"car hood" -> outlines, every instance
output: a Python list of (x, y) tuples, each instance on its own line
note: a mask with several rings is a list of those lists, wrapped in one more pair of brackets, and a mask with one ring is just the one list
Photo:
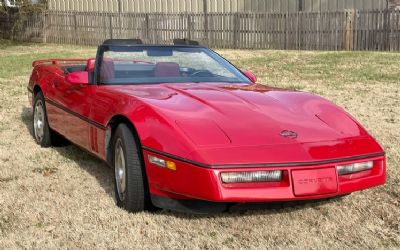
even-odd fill
[[(334, 156), (346, 157), (356, 153), (349, 145), (371, 139), (368, 133), (349, 115), (343, 110), (327, 100), (308, 93), (271, 88), (261, 85), (193, 84), (188, 84), (166, 84), (142, 86), (127, 86), (119, 89), (127, 95), (138, 98), (158, 112), (177, 130), (181, 131), (183, 136), (187, 137), (193, 147), (194, 154), (202, 151), (206, 158), (201, 160), (210, 162), (221, 161), (220, 156), (210, 156), (216, 154), (223, 155), (229, 152), (234, 163), (239, 163), (243, 157), (236, 155), (247, 154), (259, 162), (284, 160), (277, 156), (267, 158), (257, 151), (272, 152), (276, 154), (292, 154), (296, 160), (309, 160), (319, 158), (330, 158)], [(322, 153), (319, 151), (337, 151), (338, 144), (344, 153), (338, 154)], [(377, 146), (369, 151), (377, 150)], [(315, 151), (316, 146), (321, 150)], [(191, 155), (185, 157), (196, 157)]]

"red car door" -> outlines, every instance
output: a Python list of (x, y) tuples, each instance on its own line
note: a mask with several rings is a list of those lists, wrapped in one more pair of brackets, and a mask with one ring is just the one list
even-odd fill
[(51, 111), (52, 115), (51, 119), (52, 128), (74, 143), (90, 151), (90, 131), (91, 127), (89, 117), (93, 93), (95, 92), (96, 85), (78, 85), (69, 83), (64, 76), (57, 75), (54, 80), (53, 85), (54, 90), (50, 105), (56, 106)]

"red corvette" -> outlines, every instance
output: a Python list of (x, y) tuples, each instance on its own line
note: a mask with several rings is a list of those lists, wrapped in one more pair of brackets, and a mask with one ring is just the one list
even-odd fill
[(28, 88), (33, 108), (33, 128), (35, 141), (43, 147), (50, 147), (65, 138), (103, 160), (115, 169), (115, 193), (118, 206), (132, 212), (150, 209), (154, 206), (181, 211), (202, 212), (217, 212), (226, 210), (231, 204), (240, 203), (319, 199), (344, 195), (356, 191), (384, 184), (386, 177), (385, 153), (382, 148), (368, 132), (348, 113), (323, 98), (307, 93), (267, 87), (256, 83), (256, 77), (248, 71), (241, 71), (211, 50), (191, 42), (179, 40), (173, 45), (143, 45), (140, 40), (108, 40), (99, 46), (96, 59), (52, 59), (33, 62), (33, 69)]

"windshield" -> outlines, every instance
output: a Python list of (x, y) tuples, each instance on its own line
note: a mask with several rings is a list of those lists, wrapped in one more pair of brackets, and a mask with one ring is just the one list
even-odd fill
[(181, 83), (192, 82), (196, 83), (205, 82), (249, 83), (250, 81), (243, 74), (224, 59), (211, 50), (205, 48), (197, 47), (157, 46), (105, 46), (100, 53), (101, 62), (98, 74), (98, 82), (101, 84), (144, 84), (167, 83)]

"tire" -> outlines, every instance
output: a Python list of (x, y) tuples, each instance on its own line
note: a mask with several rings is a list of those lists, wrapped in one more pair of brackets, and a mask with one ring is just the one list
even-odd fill
[[(52, 146), (60, 147), (69, 145), (70, 143), (68, 140), (54, 131), (49, 127), (47, 116), (45, 100), (42, 92), (38, 92), (34, 98), (32, 126), (33, 130), (33, 136), (37, 144), (44, 148)], [(38, 124), (36, 118), (39, 118), (37, 113), (40, 113), (41, 125), (41, 130), (42, 128), (41, 134), (38, 134), (38, 128), (37, 130)], [(41, 112), (36, 112), (39, 104), (41, 107)]]
[(44, 97), (42, 93), (43, 92), (38, 92), (35, 96), (34, 98), (32, 126), (33, 130), (33, 136), (37, 144), (38, 144), (42, 147), (49, 147), (52, 145), (51, 138), (52, 137), (50, 128), (49, 127), (47, 117)]
[(140, 150), (136, 142), (135, 137), (130, 128), (125, 124), (120, 124), (117, 128), (113, 137), (113, 162), (114, 170), (115, 195), (118, 206), (130, 212), (138, 212), (151, 209), (151, 205), (145, 171), (142, 163)]

